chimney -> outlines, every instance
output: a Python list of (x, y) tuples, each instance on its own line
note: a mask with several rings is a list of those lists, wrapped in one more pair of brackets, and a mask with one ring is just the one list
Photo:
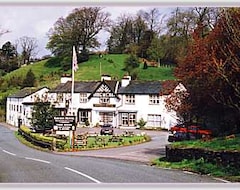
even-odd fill
[(109, 75), (101, 75), (101, 81), (106, 80), (111, 80), (111, 76)]
[(122, 80), (121, 81), (121, 87), (126, 87), (128, 84), (129, 86), (129, 84), (131, 80), (131, 76), (123, 76)]
[(61, 84), (65, 83), (69, 81), (72, 81), (72, 78), (70, 74), (63, 74), (61, 77), (61, 82), (60, 80)]

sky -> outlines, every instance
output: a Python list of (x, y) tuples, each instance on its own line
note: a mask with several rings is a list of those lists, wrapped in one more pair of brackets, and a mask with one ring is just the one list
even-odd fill
[[(1, 36), (0, 37), (0, 49), (3, 44), (9, 41), (13, 44), (15, 44), (16, 40), (24, 36), (36, 38), (38, 46), (36, 58), (41, 58), (42, 56), (51, 54), (51, 52), (45, 48), (48, 41), (47, 32), (48, 34), (49, 29), (53, 27), (55, 22), (61, 17), (65, 18), (71, 13), (74, 8), (79, 8), (82, 6), (102, 6), (104, 7), (103, 11), (111, 13), (111, 19), (115, 20), (115, 19), (122, 14), (134, 14), (140, 10), (148, 10), (154, 7), (160, 9), (161, 14), (169, 14), (174, 7), (179, 6), (208, 6), (215, 2), (218, 4), (212, 4), (212, 5), (226, 5), (220, 0), (210, 1), (204, 0), (204, 4), (197, 4), (187, 0), (178, 1), (174, 0), (114, 0), (119, 3), (111, 4), (111, 0), (66, 0), (43, 0), (39, 1), (15, 0), (0, 0), (0, 30), (4, 29), (11, 31)], [(108, 33), (101, 32), (98, 38), (101, 44), (103, 44), (100, 49), (105, 49), (104, 43), (109, 35)], [(227, 6), (232, 5), (230, 2), (236, 3), (236, 0), (228, 0)], [(18, 49), (19, 54), (21, 50)], [(237, 3), (236, 6), (240, 6)], [(171, 2), (174, 3), (167, 4)]]
[[(0, 29), (10, 30), (10, 32), (0, 36), (0, 47), (9, 40), (13, 44), (15, 44), (16, 40), (24, 36), (32, 37), (36, 39), (38, 45), (36, 58), (41, 58), (42, 56), (51, 54), (51, 52), (45, 48), (48, 41), (47, 33), (49, 30), (60, 17), (66, 18), (70, 14), (74, 8), (80, 8), (76, 4), (72, 5), (60, 4), (50, 4), (45, 5), (41, 4), (37, 5), (31, 4), (0, 4)], [(119, 6), (113, 5), (115, 6), (104, 6), (103, 11), (109, 12), (111, 15), (111, 19), (115, 19), (122, 14), (134, 14), (141, 9), (146, 10), (153, 8), (150, 6), (122, 6), (124, 5)], [(107, 34), (102, 32), (99, 37), (99, 40), (103, 45), (106, 40)], [(169, 7), (164, 7), (160, 9), (164, 12), (169, 11)]]

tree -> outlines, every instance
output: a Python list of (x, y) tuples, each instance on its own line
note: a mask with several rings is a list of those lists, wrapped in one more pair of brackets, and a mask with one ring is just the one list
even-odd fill
[(162, 25), (165, 15), (163, 15), (161, 14), (159, 9), (155, 8), (151, 8), (153, 9), (150, 9), (146, 11), (141, 10), (137, 13), (142, 16), (142, 17), (146, 24), (147, 22), (148, 30), (152, 31), (158, 35), (160, 34), (163, 29), (163, 27)]
[(139, 66), (139, 60), (137, 56), (133, 54), (132, 54), (127, 58), (126, 58), (124, 62), (125, 66), (125, 68), (124, 68), (128, 73), (128, 74), (132, 76), (133, 79), (136, 78), (136, 73), (133, 72), (135, 68), (138, 68)]
[(239, 54), (240, 48), (239, 32), (240, 16), (240, 8), (232, 9), (231, 8), (225, 10), (217, 22), (217, 23), (213, 30), (207, 35), (201, 35), (205, 24), (199, 23), (197, 28), (193, 34), (193, 41), (189, 47), (188, 45), (188, 54), (181, 60), (179, 62), (175, 72), (176, 77), (180, 79), (188, 89), (190, 95), (189, 96), (188, 102), (191, 106), (190, 110), (192, 114), (192, 118), (195, 117), (195, 119), (204, 121), (210, 125), (218, 128), (222, 134), (227, 133), (240, 132), (240, 125), (238, 115), (239, 115), (240, 101), (239, 90), (240, 58)]
[(25, 36), (24, 36), (19, 39), (19, 43), (22, 49), (22, 56), (23, 64), (28, 64), (30, 63), (30, 59), (38, 53), (36, 51), (37, 47), (38, 47), (36, 38)]
[(147, 57), (149, 57), (149, 59), (155, 61), (160, 62), (160, 59), (164, 58), (163, 57), (165, 52), (163, 48), (165, 47), (161, 45), (161, 39), (159, 39), (159, 38), (155, 36), (152, 40), (150, 45), (148, 49), (147, 50)]
[(167, 60), (176, 64), (179, 58), (180, 59), (186, 55), (188, 51), (188, 47), (189, 43), (193, 40), (192, 38), (192, 34), (200, 22), (203, 25), (202, 30), (202, 35), (207, 35), (214, 27), (216, 23), (219, 16), (219, 8), (209, 7), (201, 7), (185, 8), (181, 8), (177, 7), (171, 14), (166, 21), (166, 27), (167, 31), (165, 35), (160, 37), (164, 39), (163, 44), (165, 51), (163, 59)]
[(107, 41), (107, 46), (110, 53), (126, 53), (131, 52), (132, 54), (133, 46), (136, 50), (140, 44), (145, 32), (147, 28), (147, 26), (142, 17), (139, 14), (135, 17), (134, 17), (130, 15), (122, 15), (117, 18), (117, 22), (111, 27), (110, 32), (110, 36), (108, 40)]
[(7, 73), (12, 71), (18, 68), (17, 52), (16, 48), (12, 45), (10, 41), (9, 41), (5, 43), (0, 50), (0, 69)]
[(110, 26), (111, 21), (109, 18), (110, 14), (108, 13), (102, 12), (102, 8), (98, 7), (85, 7), (81, 8), (77, 8), (72, 11), (66, 18), (60, 17), (48, 33), (49, 39), (47, 47), (54, 55), (59, 56), (68, 56), (72, 54), (72, 47), (75, 46), (77, 51), (78, 62), (82, 62), (88, 60), (88, 49), (97, 47), (100, 45), (97, 39), (97, 35), (101, 30), (106, 29)]
[(239, 52), (240, 48), (240, 37), (239, 39), (240, 31), (239, 33), (240, 27), (239, 28), (240, 20), (240, 8), (231, 8), (229, 9), (223, 9), (223, 17), (219, 21), (213, 34), (210, 36), (212, 40), (216, 39), (213, 45), (211, 65), (214, 70), (216, 74), (227, 87), (228, 95), (223, 92), (218, 91), (214, 98), (217, 102), (221, 103), (228, 107), (235, 109), (238, 112), (240, 112), (240, 82), (239, 78), (240, 70), (240, 56)]
[(145, 60), (144, 63), (143, 69), (147, 69), (148, 67), (147, 63), (146, 62)]
[(31, 69), (27, 72), (25, 79), (23, 81), (22, 88), (27, 87), (34, 87), (36, 82), (36, 78), (34, 74)]
[(35, 102), (32, 113), (31, 124), (36, 131), (43, 132), (43, 133), (47, 130), (53, 129), (54, 121), (53, 117), (58, 115), (58, 112), (51, 106), (49, 102), (43, 102), (39, 100), (40, 101)]
[(153, 39), (154, 39), (155, 35), (155, 33), (153, 31), (149, 30), (145, 31), (145, 32), (143, 36), (139, 46), (139, 50), (137, 55), (142, 58), (147, 58), (145, 59), (149, 58), (147, 51), (149, 47), (150, 47)]

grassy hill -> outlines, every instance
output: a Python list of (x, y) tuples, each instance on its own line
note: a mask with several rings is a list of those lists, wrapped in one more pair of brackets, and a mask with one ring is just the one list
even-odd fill
[[(98, 55), (91, 55), (89, 61), (79, 64), (79, 69), (75, 73), (75, 80), (79, 81), (84, 80), (100, 80), (101, 74), (107, 74), (111, 76), (116, 79), (121, 79), (126, 72), (123, 70), (124, 66), (124, 60), (129, 56), (125, 54), (108, 54), (110, 55), (105, 55), (101, 58), (98, 57)], [(65, 72), (58, 67), (46, 67), (45, 64), (47, 60), (45, 60), (26, 66), (24, 66), (4, 76), (3, 78), (6, 82), (14, 78), (24, 78), (29, 69), (33, 69), (32, 70), (36, 77), (38, 82), (37, 86), (47, 86), (51, 88), (59, 84), (60, 76), (64, 73), (71, 74), (71, 69)], [(174, 79), (173, 72), (173, 67), (148, 67), (148, 69), (143, 69), (143, 64), (141, 64), (139, 68), (135, 69), (138, 74), (137, 80), (161, 80)]]
[[(22, 67), (6, 75), (1, 78), (0, 91), (0, 100), (9, 95), (17, 91), (20, 87), (16, 85), (19, 81), (25, 78), (27, 72), (31, 69), (35, 75), (37, 82), (36, 86), (46, 86), (52, 88), (59, 84), (61, 75), (64, 73), (71, 74), (71, 69), (67, 71), (63, 71), (60, 67), (47, 67), (45, 63), (48, 60), (44, 60)], [(101, 74), (107, 74), (111, 76), (115, 79), (121, 79), (126, 72), (123, 70), (124, 66), (124, 62), (128, 55), (126, 54), (106, 54), (100, 59), (98, 55), (91, 55), (89, 61), (79, 64), (79, 69), (75, 73), (75, 81), (94, 80), (100, 80)], [(173, 72), (173, 67), (148, 67), (147, 69), (143, 69), (143, 62), (139, 68), (135, 69), (138, 74), (137, 80), (161, 80), (174, 79)]]

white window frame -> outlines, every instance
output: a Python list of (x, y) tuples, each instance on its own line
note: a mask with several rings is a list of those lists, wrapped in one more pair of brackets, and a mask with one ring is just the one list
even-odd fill
[(163, 117), (159, 114), (148, 114), (148, 116), (147, 120), (148, 126), (155, 127), (161, 127), (161, 117)]
[(160, 99), (159, 95), (149, 95), (149, 104), (152, 105), (158, 105), (160, 103)]
[(80, 103), (87, 103), (87, 93), (80, 93)]
[(126, 95), (125, 96), (125, 102), (126, 104), (130, 104), (134, 105), (135, 103), (135, 95), (133, 94), (128, 94)]
[(90, 121), (89, 120), (90, 115), (89, 111), (82, 110), (84, 111), (81, 110), (79, 114), (80, 119), (79, 117), (79, 119), (81, 123), (85, 123), (86, 120)]
[(57, 96), (57, 102), (62, 103), (64, 102), (64, 97), (63, 93), (58, 93)]
[(130, 126), (135, 126), (137, 121), (137, 113), (133, 112), (135, 113), (130, 113), (124, 112), (122, 113), (121, 114), (121, 125), (124, 126), (128, 126), (132, 127)]

